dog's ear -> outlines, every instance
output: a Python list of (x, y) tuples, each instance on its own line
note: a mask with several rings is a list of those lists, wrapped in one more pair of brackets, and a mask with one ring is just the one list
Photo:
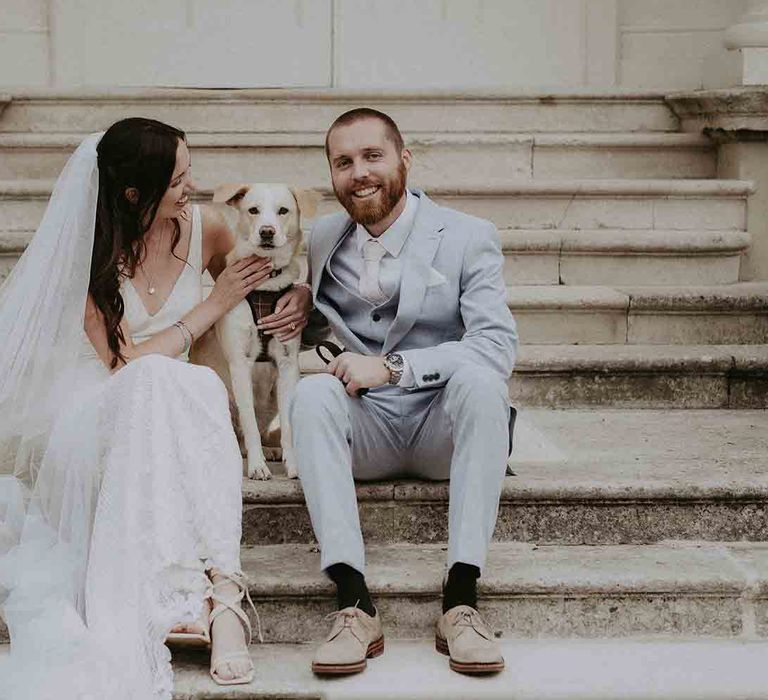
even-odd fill
[(213, 198), (213, 203), (225, 203), (228, 205), (233, 205), (243, 197), (251, 187), (247, 184), (237, 183), (229, 183), (220, 185), (214, 189)]
[(290, 189), (297, 203), (301, 217), (313, 218), (316, 212), (321, 198), (321, 194), (315, 190), (295, 188)]

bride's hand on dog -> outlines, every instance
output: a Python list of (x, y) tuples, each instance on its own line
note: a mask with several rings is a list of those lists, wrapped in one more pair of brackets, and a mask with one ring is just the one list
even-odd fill
[(312, 309), (312, 297), (311, 292), (303, 287), (295, 287), (287, 291), (277, 302), (274, 313), (260, 319), (258, 327), (268, 335), (276, 337), (279, 341), (284, 342), (300, 335), (303, 329), (308, 323), (310, 313)]
[(227, 266), (218, 277), (208, 299), (219, 306), (223, 314), (229, 311), (242, 301), (250, 292), (258, 287), (269, 275), (272, 269), (272, 264), (270, 259), (257, 256), (249, 256)]
[(366, 388), (374, 388), (389, 383), (390, 373), (384, 364), (384, 357), (370, 356), (348, 352), (343, 352), (327, 365), (326, 371), (334, 375), (344, 383), (346, 391), (350, 396), (355, 397), (359, 389)]

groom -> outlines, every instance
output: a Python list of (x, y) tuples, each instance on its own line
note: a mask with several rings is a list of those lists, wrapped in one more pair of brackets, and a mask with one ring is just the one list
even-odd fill
[(371, 109), (355, 109), (338, 117), (326, 134), (326, 152), (335, 194), (347, 212), (322, 218), (314, 226), (308, 252), (313, 301), (347, 351), (330, 363), (327, 373), (306, 377), (299, 383), (291, 407), (294, 446), (307, 505), (321, 550), (321, 567), (336, 584), (339, 611), (327, 640), (318, 648), (312, 666), (316, 674), (352, 673), (365, 669), (366, 659), (383, 652), (382, 623), (366, 586), (364, 548), (353, 481), (409, 476), (428, 479), (450, 479), (448, 574), (443, 586), (443, 614), (436, 626), (436, 648), (450, 656), (451, 669), (465, 673), (499, 672), (505, 664), (493, 635), (477, 611), (476, 582), (484, 565), (495, 522), (510, 442), (511, 420), (506, 383), (515, 362), (517, 339), (514, 320), (507, 306), (499, 236), (492, 223), (436, 205), (422, 192), (405, 188), (412, 157), (391, 117)]

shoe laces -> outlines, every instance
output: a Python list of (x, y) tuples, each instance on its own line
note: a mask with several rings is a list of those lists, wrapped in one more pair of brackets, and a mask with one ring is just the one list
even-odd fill
[(484, 621), (479, 612), (472, 608), (459, 611), (455, 624), (457, 627), (470, 628), (482, 636), (488, 638), (490, 631)]
[(340, 619), (342, 620), (342, 629), (348, 629), (352, 635), (362, 643), (362, 640), (357, 635), (352, 627), (352, 623), (358, 615), (355, 611), (362, 610), (358, 609), (359, 599), (352, 608), (345, 608), (341, 610), (335, 611), (325, 616), (325, 619), (331, 621), (335, 622)]
[(256, 623), (257, 631), (257, 635), (260, 643), (264, 643), (260, 618), (257, 608), (253, 602), (249, 592), (247, 584), (244, 588), (245, 594), (245, 598), (253, 613)]

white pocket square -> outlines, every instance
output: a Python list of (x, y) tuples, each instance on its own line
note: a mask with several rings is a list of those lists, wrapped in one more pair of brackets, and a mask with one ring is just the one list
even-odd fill
[(447, 279), (444, 275), (434, 268), (430, 268), (428, 281), (427, 282), (427, 288), (442, 285), (447, 283)]

